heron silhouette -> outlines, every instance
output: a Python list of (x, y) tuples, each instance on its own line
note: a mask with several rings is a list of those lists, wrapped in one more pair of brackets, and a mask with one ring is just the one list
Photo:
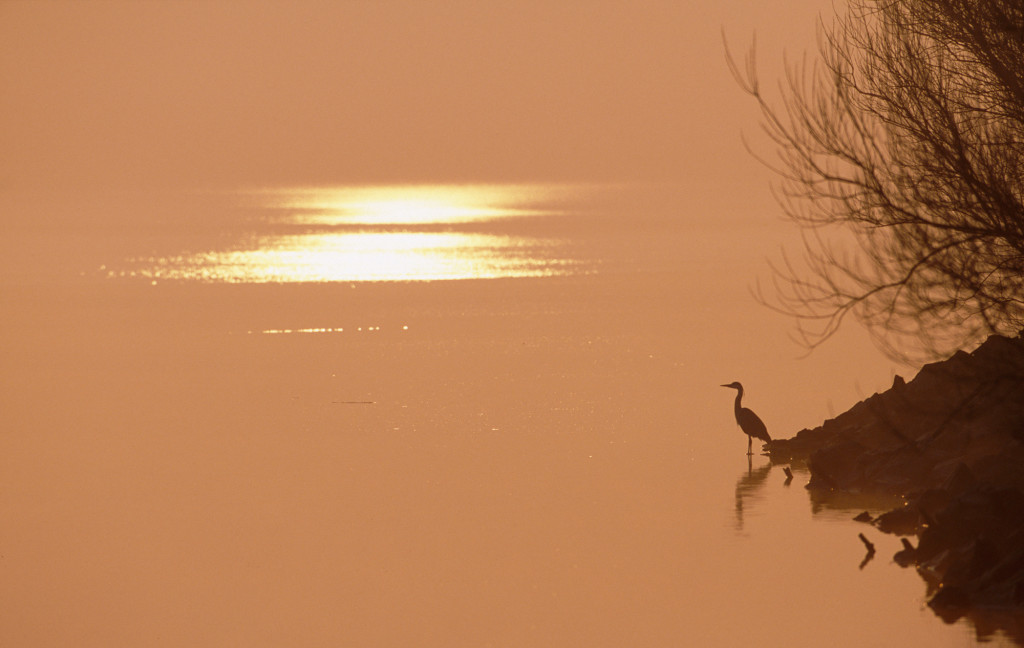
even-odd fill
[(737, 391), (734, 407), (735, 418), (741, 430), (748, 436), (748, 456), (752, 454), (752, 441), (754, 437), (766, 442), (772, 441), (765, 425), (761, 420), (752, 410), (741, 406), (741, 401), (743, 394), (743, 387), (739, 381), (721, 385), (721, 386), (738, 390)]

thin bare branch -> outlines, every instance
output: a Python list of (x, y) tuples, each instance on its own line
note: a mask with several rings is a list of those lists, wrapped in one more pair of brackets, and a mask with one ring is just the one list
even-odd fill
[[(753, 44), (741, 68), (726, 47), (730, 73), (759, 106), (763, 129), (774, 148), (773, 162), (756, 155), (779, 175), (775, 194), (786, 214), (806, 232), (802, 264), (785, 257), (773, 267), (770, 293), (759, 285), (754, 293), (761, 301), (798, 319), (796, 336), (810, 349), (832, 336), (850, 313), (867, 325), (890, 354), (906, 359), (910, 354), (940, 355), (992, 332), (1016, 333), (1024, 323), (1024, 6), (1017, 0), (851, 0), (845, 12), (821, 30), (817, 61), (786, 65), (777, 106), (766, 98), (759, 83)], [(848, 243), (843, 249), (831, 244), (838, 239)]]

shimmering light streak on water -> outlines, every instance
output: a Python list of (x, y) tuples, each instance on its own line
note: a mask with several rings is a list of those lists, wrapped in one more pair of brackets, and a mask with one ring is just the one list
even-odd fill
[(401, 185), (394, 186), (291, 188), (255, 191), (250, 194), (262, 206), (284, 211), (289, 219), (303, 224), (394, 225), (410, 225), (440, 223), (461, 224), (550, 213), (542, 204), (552, 198), (566, 195), (577, 189), (567, 186), (543, 185)]
[(588, 271), (580, 262), (558, 256), (566, 249), (565, 241), (517, 235), (506, 230), (499, 234), (476, 231), (484, 221), (539, 217), (556, 211), (540, 207), (542, 200), (557, 201), (571, 190), (567, 187), (517, 185), (507, 186), (478, 185), (450, 186), (446, 185), (264, 190), (243, 195), (241, 201), (255, 200), (250, 213), (251, 243), (196, 253), (128, 259), (127, 267), (106, 269), (108, 277), (129, 277), (153, 280), (183, 280), (213, 283), (289, 283), (423, 281), (563, 276)]
[[(265, 335), (296, 334), (312, 334), (335, 333), (342, 333), (347, 330), (343, 327), (318, 327), (314, 328), (289, 328), (265, 329), (256, 331), (250, 330), (245, 333), (252, 334), (257, 333)], [(356, 327), (347, 329), (348, 331), (363, 332), (377, 332), (381, 331), (381, 326)], [(400, 327), (402, 331), (409, 331), (408, 325), (404, 325)]]
[(311, 232), (298, 235), (265, 237), (253, 248), (183, 256), (134, 260), (131, 265), (139, 266), (120, 274), (151, 279), (190, 280), (220, 283), (252, 283), (422, 281), (516, 277), (538, 277), (568, 274), (575, 270), (571, 261), (545, 257), (548, 246), (544, 241), (486, 234), (434, 232), (369, 232), (323, 233)]

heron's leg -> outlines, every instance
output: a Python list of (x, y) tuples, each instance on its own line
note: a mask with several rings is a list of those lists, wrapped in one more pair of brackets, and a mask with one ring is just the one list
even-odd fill
[(752, 437), (748, 435), (748, 453), (747, 451), (748, 456), (752, 455)]

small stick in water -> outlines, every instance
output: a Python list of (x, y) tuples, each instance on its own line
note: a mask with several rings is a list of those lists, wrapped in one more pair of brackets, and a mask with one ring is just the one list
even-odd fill
[(875, 547), (861, 532), (857, 535), (867, 548), (867, 552), (859, 567), (862, 570), (866, 564), (871, 561), (875, 554)]
[(784, 483), (786, 485), (790, 484), (793, 478), (793, 474), (790, 467), (786, 466), (784, 469), (784, 474), (786, 475), (786, 479)]
[(876, 550), (874, 545), (865, 537), (863, 533), (859, 533), (858, 536), (865, 546), (869, 555), (873, 555)]

